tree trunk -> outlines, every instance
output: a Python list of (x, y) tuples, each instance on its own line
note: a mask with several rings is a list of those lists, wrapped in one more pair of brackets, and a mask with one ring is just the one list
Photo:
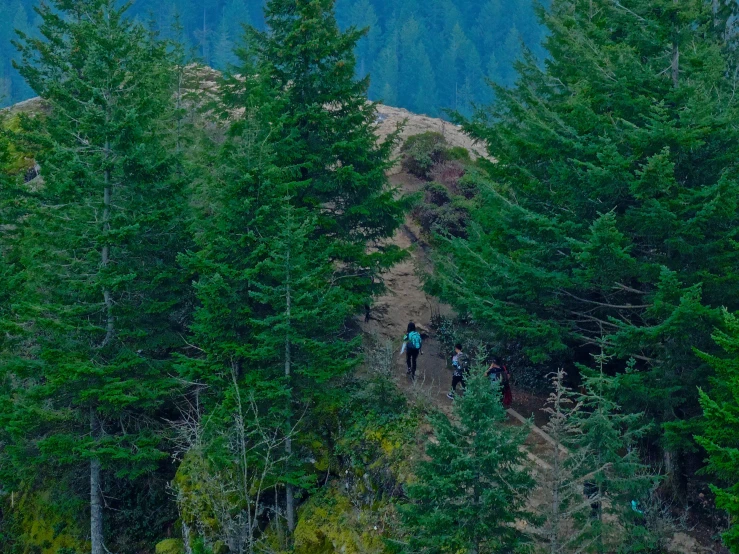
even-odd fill
[(193, 554), (192, 546), (190, 542), (190, 531), (189, 527), (185, 521), (182, 521), (182, 528), (183, 542), (184, 554)]
[(551, 524), (550, 545), (550, 552), (554, 554), (559, 553), (560, 523), (560, 482), (561, 476), (559, 442), (555, 442), (554, 449), (554, 454), (552, 466), (553, 489), (552, 502)]
[[(291, 313), (291, 267), (290, 250), (291, 246), (288, 241), (288, 247), (286, 259), (286, 313), (287, 329), (285, 339), (285, 374), (288, 387), (288, 403), (287, 434), (285, 443), (285, 447), (287, 462), (289, 465), (292, 456), (291, 425), (291, 419), (290, 417), (292, 396), (290, 387), (291, 367), (291, 339), (290, 335)], [(294, 492), (291, 483), (286, 483), (286, 515), (288, 530), (291, 535), (294, 531), (296, 525), (295, 518)], [(291, 225), (290, 219), (288, 219), (288, 226)]]
[(680, 55), (679, 46), (677, 41), (673, 42), (671, 71), (672, 77), (673, 87), (678, 89), (679, 83), (679, 61)]
[[(91, 514), (90, 518), (91, 530), (91, 554), (104, 554), (103, 539), (103, 507), (101, 491), (101, 465), (99, 459), (93, 458), (90, 462), (90, 504)], [(90, 412), (90, 423), (91, 435), (93, 439), (97, 439), (99, 432), (99, 424), (93, 407)]]
[[(113, 337), (114, 331), (113, 306), (111, 291), (105, 286), (103, 293), (106, 312), (106, 335), (102, 346), (109, 344)], [(105, 179), (104, 198), (103, 223), (103, 229), (106, 234), (110, 229), (110, 214), (111, 198), (110, 171), (106, 169), (104, 179)], [(110, 251), (110, 247), (107, 237), (102, 249), (102, 265), (104, 269), (109, 265)], [(105, 147), (106, 155), (109, 150), (109, 142), (106, 141)]]
[[(679, 34), (678, 21), (675, 21), (674, 38), (672, 48), (672, 55), (671, 70), (673, 86), (674, 88), (678, 88), (679, 84), (679, 60), (680, 56), (679, 43)], [(674, 0), (674, 4), (678, 4), (678, 0)]]

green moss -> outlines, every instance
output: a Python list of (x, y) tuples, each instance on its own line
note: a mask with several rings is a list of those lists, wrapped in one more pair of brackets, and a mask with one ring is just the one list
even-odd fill
[(200, 452), (192, 451), (185, 456), (177, 470), (173, 483), (178, 495), (179, 505), (182, 519), (193, 528), (198, 525), (202, 526), (207, 533), (217, 529), (218, 523), (213, 513), (213, 506), (211, 500), (212, 492), (200, 476), (208, 475), (212, 469), (205, 458)]
[(182, 539), (173, 539), (171, 538), (163, 540), (156, 544), (155, 549), (155, 554), (183, 554), (184, 550), (184, 544)]
[(391, 527), (387, 525), (390, 513), (395, 513), (389, 503), (377, 503), (362, 509), (357, 509), (347, 496), (341, 493), (338, 487), (334, 486), (323, 492), (312, 497), (300, 510), (298, 523), (294, 535), (294, 553), (299, 554), (330, 554), (334, 553), (351, 554), (383, 553), (387, 551), (385, 540)]
[(19, 552), (23, 554), (56, 554), (60, 552), (73, 553), (81, 553), (89, 551), (89, 544), (81, 539), (82, 534), (76, 521), (59, 510), (55, 510), (48, 491), (28, 492), (22, 495), (19, 500), (8, 507), (16, 522), (17, 528), (17, 540), (20, 546)]
[[(12, 175), (25, 173), (29, 169), (33, 167), (35, 163), (33, 156), (29, 153), (22, 150), (15, 142), (11, 140), (9, 146), (9, 158), (5, 164), (4, 170), (8, 171)], [(19, 113), (0, 119), (0, 131), (8, 132), (11, 138), (13, 134), (21, 132), (21, 123)]]
[(417, 414), (407, 413), (399, 417), (388, 420), (369, 414), (349, 428), (337, 445), (337, 452), (345, 461), (353, 475), (361, 477), (363, 486), (372, 491), (378, 500), (382, 500), (386, 496), (392, 496), (400, 490), (402, 484), (412, 472), (412, 464), (413, 448), (418, 421)]

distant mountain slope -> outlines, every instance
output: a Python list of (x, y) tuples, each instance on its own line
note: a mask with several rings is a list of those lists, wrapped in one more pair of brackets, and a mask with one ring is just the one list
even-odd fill
[[(536, 21), (532, 0), (336, 0), (337, 19), (342, 26), (370, 27), (369, 33), (357, 48), (358, 73), (371, 75), (370, 97), (388, 104), (431, 115), (440, 115), (443, 109), (466, 109), (470, 102), (486, 102), (492, 99), (486, 78), (507, 85), (514, 81), (512, 62), (519, 55), (522, 42), (539, 54), (543, 31)], [(209, 65), (221, 69), (234, 62), (233, 47), (238, 42), (243, 23), (262, 26), (262, 0), (138, 0), (132, 4), (131, 15), (154, 23), (166, 38), (175, 38), (174, 21), (181, 21), (184, 38), (196, 55)], [(32, 92), (11, 66), (15, 51), (11, 43), (14, 28), (33, 34), (37, 24), (33, 8), (39, 0), (0, 0), (0, 106), (14, 103), (32, 96)]]

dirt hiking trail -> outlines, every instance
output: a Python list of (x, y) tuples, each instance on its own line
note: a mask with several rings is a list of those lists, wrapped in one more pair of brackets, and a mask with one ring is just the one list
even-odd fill
[[(408, 258), (391, 269), (384, 277), (386, 292), (375, 300), (368, 323), (361, 319), (359, 324), (366, 337), (392, 342), (394, 352), (393, 376), (396, 383), (412, 401), (429, 403), (444, 412), (451, 413), (452, 401), (446, 396), (450, 388), (452, 375), (450, 362), (453, 352), (444, 352), (431, 327), (432, 315), (436, 313), (449, 316), (453, 315), (452, 308), (425, 294), (422, 287), (421, 274), (433, 270), (429, 256), (430, 248), (424, 239), (419, 226), (409, 214), (391, 242), (409, 252)], [(534, 471), (545, 471), (551, 468), (548, 462), (553, 441), (541, 428), (546, 424), (547, 419), (541, 408), (547, 399), (529, 394), (513, 387), (514, 403), (508, 411), (510, 423), (514, 425), (530, 425), (531, 430), (523, 446)], [(485, 155), (483, 149), (463, 134), (460, 128), (447, 122), (380, 105), (377, 132), (381, 138), (394, 131), (399, 123), (405, 120), (406, 126), (401, 133), (401, 138), (428, 131), (442, 132), (449, 144), (466, 148), (476, 157)], [(418, 357), (416, 379), (413, 383), (406, 375), (405, 355), (400, 355), (400, 347), (409, 321), (414, 321), (421, 331), (430, 335), (424, 341), (421, 355)], [(677, 554), (692, 554), (714, 552), (711, 548), (702, 547), (695, 538), (684, 532), (674, 534), (668, 551)], [(390, 182), (402, 193), (415, 193), (423, 189), (424, 181), (402, 171), (399, 163), (390, 171)], [(545, 500), (535, 493), (531, 499), (531, 507), (535, 509)]]

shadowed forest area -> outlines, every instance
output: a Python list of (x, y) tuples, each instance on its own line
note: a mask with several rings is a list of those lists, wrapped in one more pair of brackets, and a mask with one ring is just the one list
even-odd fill
[(53, 0), (31, 16), (22, 2), (0, 4), (20, 31), (12, 46), (4, 35), (0, 47), (17, 52), (2, 85), (27, 99), (0, 111), (0, 552), (10, 554), (639, 554), (739, 553), (739, 97), (739, 5), (732, 0), (553, 0), (544, 7), (515, 2), (269, 0), (263, 4), (119, 3), (113, 0)]

